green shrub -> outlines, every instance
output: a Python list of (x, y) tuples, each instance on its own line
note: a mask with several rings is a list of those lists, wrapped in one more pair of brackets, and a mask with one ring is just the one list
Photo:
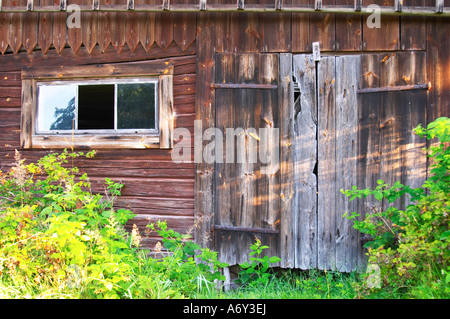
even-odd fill
[(250, 247), (251, 251), (249, 254), (249, 259), (250, 263), (246, 262), (239, 264), (241, 270), (239, 274), (237, 282), (244, 285), (267, 285), (271, 278), (275, 278), (271, 268), (270, 269), (270, 264), (276, 263), (282, 260), (279, 257), (275, 256), (270, 257), (266, 255), (262, 256), (264, 251), (270, 247), (262, 244), (259, 238), (255, 237), (255, 242)]
[(28, 295), (39, 294), (48, 289), (58, 292), (64, 292), (71, 296), (82, 297), (118, 298), (122, 296), (127, 284), (130, 265), (129, 256), (135, 252), (122, 226), (134, 215), (130, 211), (112, 208), (113, 199), (117, 196), (122, 185), (106, 180), (108, 201), (99, 194), (91, 194), (89, 178), (84, 174), (77, 178), (78, 169), (74, 167), (67, 168), (69, 160), (81, 156), (93, 157), (94, 153), (69, 153), (65, 151), (60, 154), (50, 154), (39, 160), (37, 164), (31, 163), (26, 166), (17, 151), (15, 165), (8, 174), (2, 175), (0, 190), (0, 276), (3, 286), (10, 285), (14, 286), (19, 290), (25, 287)]
[[(91, 193), (89, 178), (70, 163), (74, 158), (82, 156), (92, 157), (94, 153), (69, 153), (65, 151), (60, 154), (49, 154), (37, 162), (26, 165), (17, 151), (14, 165), (8, 174), (0, 172), (0, 297), (5, 298), (181, 298), (191, 295), (216, 279), (220, 279), (219, 267), (223, 265), (218, 262), (216, 254), (189, 241), (178, 233), (168, 230), (164, 222), (157, 223), (165, 245), (174, 253), (162, 259), (148, 258), (148, 252), (139, 247), (140, 236), (135, 224), (131, 233), (125, 231), (124, 226), (134, 215), (130, 210), (112, 208), (115, 198), (120, 195), (121, 184), (105, 179), (105, 195)], [(206, 264), (195, 264), (193, 256), (194, 250), (200, 250), (200, 257)]]
[(162, 238), (163, 247), (168, 251), (161, 254), (162, 246), (159, 250), (161, 257), (155, 258), (157, 271), (170, 281), (175, 288), (181, 293), (186, 296), (196, 296), (203, 288), (211, 292), (216, 286), (218, 281), (224, 280), (226, 278), (221, 274), (220, 269), (228, 266), (228, 264), (220, 262), (217, 258), (217, 253), (201, 246), (191, 240), (190, 234), (181, 234), (171, 229), (167, 229), (167, 223), (159, 221), (155, 224), (151, 224), (147, 226), (158, 233)]
[[(377, 188), (360, 190), (355, 187), (351, 190), (341, 191), (351, 199), (372, 196), (379, 201), (386, 200), (391, 203), (404, 196), (410, 196), (411, 203), (404, 211), (393, 206), (388, 208), (384, 211), (366, 212), (365, 218), (361, 222), (356, 218), (360, 215), (355, 212), (346, 217), (354, 220), (354, 228), (371, 236), (372, 240), (365, 245), (368, 249), (368, 262), (380, 266), (381, 286), (401, 296), (425, 298), (448, 298), (450, 294), (450, 265), (449, 261), (450, 227), (450, 150), (448, 146), (450, 139), (450, 118), (440, 118), (429, 124), (426, 129), (420, 125), (413, 131), (418, 135), (431, 140), (436, 138), (439, 142), (429, 148), (428, 156), (433, 162), (431, 169), (431, 176), (425, 181), (421, 187), (415, 189), (397, 182), (391, 186), (379, 179)], [(380, 291), (375, 288), (364, 288), (365, 292), (376, 293)]]

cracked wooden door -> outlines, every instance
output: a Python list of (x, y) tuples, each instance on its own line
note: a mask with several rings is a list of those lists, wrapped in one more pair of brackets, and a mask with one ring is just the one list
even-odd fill
[[(361, 189), (368, 187), (375, 188), (377, 179), (383, 179), (391, 184), (398, 180), (417, 187), (426, 175), (426, 156), (421, 150), (425, 143), (412, 134), (412, 129), (421, 123), (426, 123), (426, 82), (425, 55), (420, 52), (406, 52), (395, 54), (376, 54), (344, 56), (326, 56), (315, 62), (311, 55), (297, 55), (293, 57), (293, 74), (295, 83), (294, 120), (294, 158), (295, 194), (294, 209), (295, 267), (303, 269), (315, 268), (336, 270), (347, 272), (359, 269), (364, 265), (364, 253), (359, 232), (354, 229), (351, 221), (342, 216), (347, 212), (370, 213), (372, 209), (387, 208), (387, 203), (378, 204), (371, 199), (350, 201), (340, 191), (356, 186)], [(393, 203), (403, 208), (406, 203)]]

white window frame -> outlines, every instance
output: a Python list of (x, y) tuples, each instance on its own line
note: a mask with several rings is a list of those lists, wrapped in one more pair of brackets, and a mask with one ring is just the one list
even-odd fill
[[(35, 123), (36, 130), (35, 135), (72, 134), (71, 130), (41, 130), (38, 125), (39, 111), (39, 89), (43, 86), (53, 86), (69, 84), (78, 86), (93, 85), (114, 85), (115, 94), (114, 99), (114, 129), (96, 129), (82, 130), (78, 129), (78, 104), (76, 104), (75, 117), (75, 123), (74, 134), (106, 134), (111, 133), (134, 134), (140, 133), (147, 134), (152, 134), (156, 135), (159, 134), (159, 120), (158, 116), (159, 112), (158, 101), (158, 78), (154, 77), (147, 77), (149, 78), (113, 79), (109, 79), (107, 80), (103, 79), (79, 81), (41, 81), (37, 82), (38, 96), (37, 95), (38, 101)], [(155, 107), (155, 129), (117, 129), (117, 87), (121, 84), (136, 84), (138, 83), (151, 83), (155, 85), (155, 99), (154, 103)], [(78, 90), (75, 95), (76, 103), (78, 102)]]

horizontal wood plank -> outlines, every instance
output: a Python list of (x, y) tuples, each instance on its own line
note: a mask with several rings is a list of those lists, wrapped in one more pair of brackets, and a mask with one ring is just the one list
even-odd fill
[(50, 79), (87, 78), (96, 77), (94, 78), (109, 77), (127, 77), (140, 76), (163, 75), (173, 74), (173, 65), (169, 62), (147, 62), (149, 63), (135, 64), (130, 63), (118, 64), (101, 64), (94, 66), (68, 66), (70, 67), (61, 66), (57, 69), (53, 68), (44, 68), (34, 67), (22, 69), (22, 79)]

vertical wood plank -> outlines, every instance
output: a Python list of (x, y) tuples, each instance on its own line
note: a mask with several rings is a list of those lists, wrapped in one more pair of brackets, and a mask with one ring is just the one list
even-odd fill
[[(392, 185), (397, 181), (401, 181), (401, 137), (400, 133), (404, 115), (401, 111), (401, 102), (400, 95), (396, 92), (385, 92), (381, 94), (380, 115), (380, 144), (382, 153), (380, 167), (380, 178), (390, 185)], [(400, 54), (387, 54), (383, 59), (379, 54), (380, 72), (380, 86), (393, 86), (398, 85), (402, 82), (402, 78), (400, 66)], [(388, 207), (398, 205), (398, 203), (389, 203), (384, 199), (382, 209), (386, 210)]]
[(282, 267), (290, 268), (294, 268), (295, 264), (295, 248), (296, 232), (294, 210), (294, 147), (294, 99), (292, 69), (292, 54), (280, 54), (279, 91), (278, 89), (280, 108), (280, 216), (281, 220), (280, 229), (280, 255)]
[[(401, 154), (402, 158), (401, 173), (402, 178), (401, 181), (404, 185), (409, 185), (412, 187), (421, 187), (426, 178), (427, 162), (426, 154), (423, 150), (426, 145), (426, 139), (420, 138), (411, 131), (418, 125), (426, 126), (426, 120), (427, 90), (411, 90), (398, 93), (400, 97), (402, 117), (401, 130)], [(399, 64), (400, 74), (402, 81), (405, 85), (423, 83), (428, 83), (426, 64), (426, 52), (403, 52), (399, 58)], [(406, 198), (401, 198), (401, 207), (406, 208), (410, 201)]]
[(359, 83), (360, 71), (360, 56), (341, 56), (343, 57), (336, 57), (336, 143), (336, 236), (336, 269), (342, 272), (348, 272), (355, 271), (359, 267), (358, 260), (360, 253), (360, 241), (359, 232), (353, 228), (353, 222), (343, 217), (345, 212), (350, 214), (356, 210), (356, 201), (350, 202), (344, 195), (340, 193), (341, 189), (350, 189), (358, 184), (357, 164), (358, 148), (358, 115), (359, 109), (357, 91)]
[[(358, 159), (358, 188), (361, 189), (369, 188), (374, 189), (377, 185), (377, 181), (380, 177), (379, 173), (380, 169), (381, 157), (380, 130), (380, 112), (381, 94), (372, 93), (370, 94), (360, 94), (358, 97), (360, 107), (359, 118)], [(360, 88), (373, 87), (379, 87), (380, 81), (380, 71), (379, 56), (375, 55), (361, 55), (361, 65)], [(368, 197), (357, 201), (356, 206), (356, 210), (360, 215), (359, 220), (363, 219), (365, 215), (381, 209), (381, 203), (376, 200), (372, 197)], [(361, 249), (361, 254), (358, 255), (358, 263), (362, 265), (366, 262), (365, 249)], [(360, 243), (363, 245), (364, 241)]]
[[(81, 21), (81, 29), (82, 33), (81, 35), (81, 39), (88, 53), (93, 53), (92, 52), (97, 44), (98, 29), (98, 18), (99, 12), (87, 12), (83, 13)], [(92, 4), (92, 0), (86, 0), (82, 2), (85, 4)]]
[(169, 47), (173, 40), (173, 30), (174, 18), (172, 13), (166, 12), (156, 13), (156, 23), (155, 36), (155, 40), (159, 47), (164, 51)]
[[(245, 155), (245, 159), (242, 163), (236, 162), (237, 195), (233, 204), (236, 214), (235, 218), (239, 226), (251, 227), (256, 219), (254, 215), (256, 214), (256, 175), (254, 170), (256, 165), (250, 161), (249, 155), (255, 155), (250, 153), (249, 149), (252, 145), (256, 145), (254, 137), (249, 134), (249, 128), (254, 128), (255, 118), (255, 113), (260, 114), (261, 110), (261, 104), (257, 99), (256, 90), (248, 89), (238, 89), (236, 93), (236, 103), (235, 107), (241, 110), (235, 120), (234, 127), (243, 129), (245, 133), (245, 148), (237, 151), (242, 151)], [(251, 54), (243, 54), (237, 56), (237, 83), (254, 83), (257, 81), (259, 61), (257, 55)], [(245, 249), (243, 242), (241, 248)]]
[(9, 16), (6, 14), (0, 14), (0, 53), (4, 55), (8, 47), (8, 43), (9, 23)]
[[(367, 51), (394, 50), (398, 50), (400, 47), (399, 17), (395, 16), (390, 17), (388, 16), (381, 16), (380, 23), (380, 28), (372, 28), (368, 26), (367, 21), (370, 17), (370, 15), (364, 15), (363, 20), (363, 50)], [(363, 6), (365, 7), (369, 5), (374, 4), (381, 6), (394, 6), (394, 0), (363, 0)]]
[[(111, 43), (112, 35), (111, 36), (112, 30), (112, 25), (114, 17), (112, 12), (99, 12), (97, 18), (98, 22), (97, 23), (98, 27), (97, 34), (97, 41), (100, 48), (101, 52), (105, 53)], [(101, 0), (101, 5), (109, 5), (113, 4), (113, 0)]]
[(434, 18), (427, 20), (427, 74), (431, 83), (431, 88), (429, 91), (427, 115), (427, 121), (430, 122), (441, 116), (448, 116), (450, 113), (450, 86), (449, 88), (450, 68), (447, 66), (450, 65), (450, 41), (448, 41), (448, 31), (450, 28), (450, 23), (449, 19)]
[[(9, 30), (7, 39), (10, 47), (13, 53), (16, 54), (18, 53), (22, 45), (23, 20), (24, 13), (12, 13), (8, 14), (9, 18)], [(5, 4), (13, 7), (18, 6), (26, 6), (26, 0), (15, 1), (11, 0), (5, 0)]]
[[(187, 49), (195, 40), (196, 32), (196, 28), (195, 15), (188, 13), (176, 13), (174, 16), (173, 37), (175, 42), (183, 51)], [(198, 2), (195, 0), (176, 0), (173, 4), (194, 4)]]
[[(401, 173), (402, 177), (401, 181), (403, 185), (408, 185), (414, 188), (422, 186), (427, 176), (427, 159), (426, 154), (423, 150), (426, 146), (426, 139), (418, 137), (412, 130), (420, 124), (426, 126), (426, 114), (427, 92), (424, 90), (416, 90), (418, 91), (401, 92), (402, 110), (405, 115), (403, 119), (401, 127), (402, 145), (401, 151), (402, 159)], [(401, 199), (401, 208), (405, 209), (410, 203), (409, 198), (405, 197)]]
[[(401, 17), (401, 50), (426, 50), (426, 17)], [(430, 5), (428, 0), (411, 0), (406, 3), (407, 6), (423, 6)]]
[(317, 79), (318, 85), (317, 89), (318, 93), (318, 130), (317, 134), (318, 152), (318, 164), (317, 168), (318, 188), (318, 202), (317, 211), (318, 219), (317, 223), (318, 257), (318, 269), (334, 269), (336, 266), (336, 243), (341, 234), (336, 234), (336, 219), (337, 215), (336, 200), (336, 169), (335, 165), (336, 161), (336, 91), (336, 69), (334, 57), (323, 57), (318, 65), (318, 72)]
[(36, 108), (36, 94), (37, 96), (36, 87), (36, 81), (32, 80), (24, 80), (22, 86), (22, 98), (21, 121), (20, 145), (22, 149), (31, 148), (32, 144), (31, 143), (32, 139), (31, 139), (34, 129), (34, 123), (32, 119), (34, 118), (33, 113)]
[[(280, 151), (279, 145), (280, 137), (280, 126), (278, 90), (273, 89), (271, 90), (255, 90), (261, 105), (261, 114), (259, 120), (255, 115), (255, 120), (254, 127), (261, 138), (257, 141), (258, 151), (257, 163), (254, 170), (256, 174), (257, 181), (257, 205), (255, 208), (257, 212), (256, 217), (260, 219), (260, 225), (256, 226), (266, 229), (278, 229), (281, 222), (280, 207), (280, 171), (279, 167)], [(260, 67), (260, 71), (258, 83), (279, 85), (279, 58), (278, 54), (261, 54)], [(280, 243), (279, 236), (271, 236), (265, 235), (264, 238), (269, 248), (266, 252), (269, 256), (279, 255), (280, 249)], [(264, 163), (262, 158), (266, 152), (271, 154), (271, 158), (272, 162)], [(267, 136), (260, 130), (261, 128), (266, 129)]]
[[(310, 43), (314, 42), (310, 40), (310, 18), (309, 14), (301, 13), (292, 13), (292, 52), (311, 52), (312, 48)], [(310, 0), (292, 0), (293, 4), (305, 5), (309, 4)]]
[(311, 55), (296, 55), (294, 58), (294, 75), (300, 91), (300, 98), (295, 102), (294, 125), (295, 138), (294, 155), (295, 198), (294, 202), (296, 218), (294, 223), (297, 227), (295, 245), (295, 267), (303, 269), (317, 268), (317, 177), (315, 173), (315, 168), (317, 160), (316, 111), (316, 91), (315, 87), (316, 79), (316, 67)]
[[(355, 14), (350, 15), (336, 14), (336, 51), (358, 51), (362, 50), (362, 16)], [(354, 3), (354, 0), (336, 0), (336, 5), (350, 5)]]
[[(196, 119), (201, 123), (201, 127), (197, 128), (196, 135), (202, 136), (204, 130), (215, 125), (215, 105), (214, 90), (210, 90), (210, 85), (214, 80), (214, 45), (215, 39), (214, 18), (215, 16), (205, 12), (197, 13), (198, 30), (196, 43), (197, 47), (196, 52), (197, 52), (196, 89), (195, 101)], [(196, 242), (204, 244), (204, 247), (214, 248), (214, 243), (210, 238), (211, 230), (214, 220), (214, 164), (207, 163), (203, 161), (201, 152), (196, 151), (194, 155), (195, 159), (195, 205), (194, 216), (198, 222), (198, 226), (194, 230), (194, 237)], [(196, 148), (202, 150), (206, 143), (201, 139), (195, 139), (194, 143)]]
[(159, 81), (159, 117), (160, 139), (160, 149), (169, 149), (173, 147), (173, 130), (174, 126), (173, 107), (173, 75), (161, 75)]
[[(155, 26), (156, 14), (151, 12), (141, 13), (139, 16), (140, 21), (139, 26), (139, 41), (147, 53), (153, 45), (155, 41), (155, 31), (156, 27)], [(136, 0), (136, 4), (144, 4), (148, 1), (144, 0)], [(156, 0), (149, 0), (150, 4), (154, 4)]]
[[(225, 146), (221, 163), (216, 161), (215, 168), (215, 174), (216, 204), (215, 224), (219, 225), (232, 226), (236, 225), (233, 209), (232, 200), (235, 197), (237, 185), (235, 177), (235, 173), (234, 156), (232, 161), (226, 157), (230, 157), (231, 151), (235, 152), (235, 148)], [(232, 106), (236, 105), (235, 96), (235, 90), (220, 89), (216, 89), (215, 95), (216, 99), (216, 127), (223, 132), (223, 141), (226, 142), (230, 141), (232, 136), (235, 144), (239, 138), (235, 138), (234, 134), (228, 135), (227, 128), (234, 130), (235, 110)], [(236, 71), (235, 54), (216, 54), (215, 83), (235, 83)], [(232, 234), (221, 231), (215, 231), (215, 236), (216, 248), (219, 254), (221, 260), (225, 261), (231, 265), (236, 264), (237, 248), (239, 247), (233, 243), (230, 246)], [(224, 146), (216, 142), (216, 148)]]
[[(111, 22), (110, 26), (111, 38), (111, 45), (113, 46), (117, 53), (121, 54), (120, 53), (123, 49), (126, 43), (126, 32), (127, 12), (111, 12)], [(120, 4), (124, 4), (122, 0), (112, 0), (111, 3), (116, 5)]]
[[(131, 11), (126, 13), (126, 25), (121, 27), (126, 27), (126, 43), (131, 52), (134, 52), (139, 44), (140, 41), (139, 36), (139, 23), (144, 22), (140, 19), (140, 15), (143, 13), (137, 12), (131, 12)], [(133, 3), (133, 9), (134, 7), (134, 1)]]
[(233, 33), (235, 35), (234, 40), (233, 46), (237, 52), (261, 52), (262, 39), (261, 32), (262, 25), (261, 27), (257, 13), (233, 13), (234, 22), (231, 27), (235, 29)]
[[(310, 33), (309, 37), (311, 42), (320, 42), (321, 51), (335, 51), (336, 45), (335, 41), (336, 37), (335, 14), (310, 14), (309, 20), (310, 26)], [(322, 3), (324, 5), (334, 5), (336, 0), (323, 0)], [(314, 0), (310, 0), (310, 4), (315, 4)]]
[(261, 48), (261, 52), (291, 52), (291, 42), (292, 44), (291, 35), (291, 14), (279, 13), (266, 13), (262, 14), (259, 14), (259, 22), (261, 31), (260, 31), (262, 39)]
[[(53, 13), (53, 28), (52, 32), (53, 40), (53, 46), (54, 46), (57, 53), (60, 54), (64, 48), (66, 44), (67, 26), (67, 14), (68, 13), (64, 12)], [(64, 4), (65, 7), (65, 2), (64, 0), (60, 0), (60, 4)]]
[[(38, 44), (42, 51), (43, 51), (46, 55), (52, 44), (52, 31), (53, 13), (39, 13), (38, 38)], [(41, 0), (40, 3), (42, 5), (48, 5), (54, 2), (51, 0)]]
[(28, 12), (24, 14), (23, 25), (23, 29), (22, 42), (23, 48), (28, 52), (26, 53), (31, 54), (37, 45), (38, 41), (38, 28), (36, 27), (38, 24), (38, 13), (32, 12)]
[[(68, 27), (67, 30), (67, 42), (72, 49), (74, 53), (77, 53), (80, 48), (82, 44), (82, 32), (83, 28), (81, 26), (80, 28), (74, 27)], [(73, 0), (73, 4), (81, 5), (83, 2), (83, 0)], [(68, 12), (68, 16), (69, 16), (74, 13), (72, 12)]]

